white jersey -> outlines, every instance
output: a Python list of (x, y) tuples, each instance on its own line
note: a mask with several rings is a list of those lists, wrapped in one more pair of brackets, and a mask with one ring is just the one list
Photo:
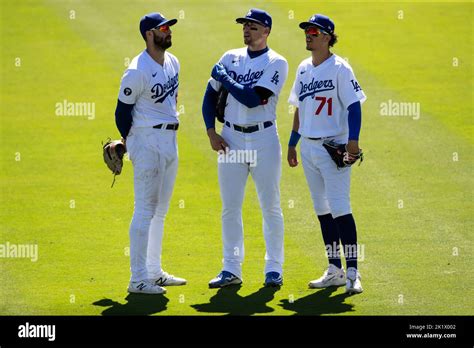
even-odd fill
[[(242, 125), (253, 124), (266, 121), (274, 121), (276, 118), (276, 108), (279, 94), (286, 80), (288, 72), (288, 65), (287, 60), (271, 49), (257, 57), (251, 58), (247, 52), (247, 47), (227, 51), (219, 61), (226, 69), (229, 76), (238, 83), (252, 88), (258, 86), (263, 87), (273, 92), (267, 103), (253, 108), (249, 108), (238, 101), (229, 93), (225, 110), (225, 120), (235, 124)], [(214, 90), (218, 91), (222, 84), (211, 78), (209, 81)]]
[(132, 61), (122, 77), (119, 95), (118, 99), (122, 102), (128, 104), (135, 104), (132, 111), (133, 120), (132, 127), (151, 127), (158, 124), (167, 123), (179, 123), (178, 114), (176, 106), (179, 82), (178, 79), (180, 67), (178, 59), (170, 53), (165, 52), (164, 62), (163, 66), (159, 65), (145, 50), (136, 56)]
[(304, 60), (299, 66), (296, 73), (296, 78), (292, 88), (288, 102), (299, 108), (299, 118), (300, 124), (298, 132), (304, 137), (314, 138), (336, 136), (348, 134), (348, 106), (358, 101), (364, 102), (366, 97), (355, 77), (351, 67), (346, 61), (334, 54), (325, 61), (316, 67), (312, 65), (312, 57)]

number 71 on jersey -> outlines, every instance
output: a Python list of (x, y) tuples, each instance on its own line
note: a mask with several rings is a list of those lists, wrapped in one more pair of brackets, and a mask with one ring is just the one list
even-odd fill
[(320, 103), (316, 110), (315, 115), (318, 116), (321, 112), (326, 104), (327, 104), (328, 111), (327, 114), (328, 116), (332, 116), (332, 97), (328, 98), (319, 96), (315, 96), (314, 98), (315, 100), (320, 102)]

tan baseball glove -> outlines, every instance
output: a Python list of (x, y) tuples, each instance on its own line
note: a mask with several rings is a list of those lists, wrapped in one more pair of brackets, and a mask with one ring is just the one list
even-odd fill
[(113, 140), (113, 141), (109, 138), (103, 146), (103, 155), (104, 161), (109, 169), (111, 170), (114, 175), (114, 179), (111, 187), (113, 187), (115, 180), (115, 175), (120, 175), (123, 167), (123, 158), (126, 152), (127, 152), (125, 144), (120, 140)]

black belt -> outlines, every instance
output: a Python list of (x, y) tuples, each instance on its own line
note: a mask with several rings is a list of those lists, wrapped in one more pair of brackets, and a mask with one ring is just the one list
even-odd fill
[[(255, 132), (259, 130), (259, 126), (257, 125), (250, 126), (246, 127), (239, 126), (234, 124), (233, 126), (234, 130), (245, 133), (251, 133)], [(263, 124), (264, 129), (269, 127), (273, 125), (273, 122), (271, 121), (265, 121)], [(225, 124), (227, 126), (231, 128), (231, 126), (230, 122), (226, 121)]]
[[(179, 126), (178, 122), (177, 124), (167, 124), (165, 129), (168, 130), (178, 130)], [(161, 129), (163, 128), (163, 124), (159, 124), (152, 127), (156, 129)]]
[(333, 138), (336, 136), (331, 136), (327, 137), (323, 137), (313, 138), (308, 137), (307, 139), (312, 140), (318, 141), (319, 140), (323, 140), (331, 138)]

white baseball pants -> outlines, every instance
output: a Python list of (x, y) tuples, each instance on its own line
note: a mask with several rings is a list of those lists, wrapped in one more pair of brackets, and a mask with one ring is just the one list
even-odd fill
[[(314, 207), (317, 215), (332, 214), (333, 218), (349, 214), (351, 213), (350, 198), (350, 179), (351, 167), (337, 169), (337, 167), (325, 148), (322, 145), (324, 140), (312, 140), (302, 137), (301, 140), (301, 158), (307, 182), (309, 186)], [(342, 143), (347, 140), (347, 135), (344, 140), (336, 138), (334, 141)]]
[(156, 278), (162, 273), (161, 263), (162, 241), (165, 216), (168, 210), (177, 172), (178, 158), (176, 131), (171, 130), (133, 127), (127, 138), (127, 145), (129, 156), (134, 168), (134, 212), (129, 231), (130, 245), (131, 281), (137, 281)]
[(265, 273), (273, 271), (281, 274), (284, 260), (284, 249), (283, 245), (284, 233), (283, 216), (280, 203), (281, 155), (281, 148), (275, 123), (274, 125), (264, 129), (261, 124), (261, 130), (248, 134), (236, 131), (227, 126), (223, 126), (222, 136), (229, 145), (230, 150), (244, 150), (253, 151), (256, 155), (256, 162), (252, 165), (245, 163), (218, 163), (218, 174), (222, 204), (223, 269), (232, 273), (241, 278), (242, 274), (241, 265), (244, 259), (244, 245), (243, 232), (242, 209), (246, 183), (249, 173), (254, 180), (263, 217), (263, 232), (266, 246), (265, 263)]

